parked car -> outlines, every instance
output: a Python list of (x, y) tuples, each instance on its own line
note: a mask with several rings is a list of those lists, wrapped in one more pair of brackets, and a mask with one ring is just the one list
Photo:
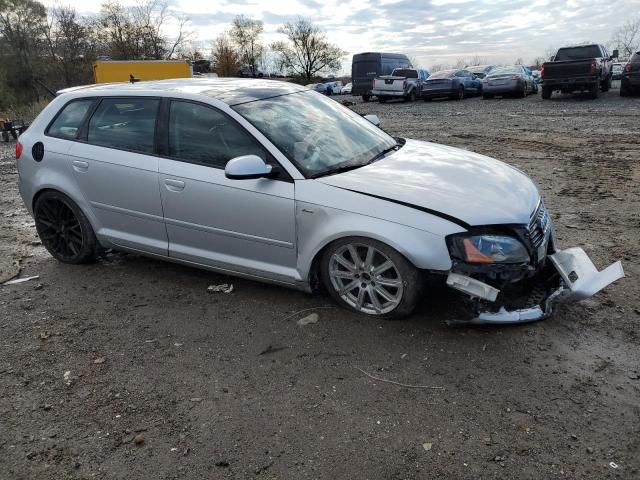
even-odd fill
[(423, 83), (422, 97), (426, 102), (435, 98), (447, 97), (454, 99), (461, 100), (465, 97), (482, 94), (483, 84), (476, 76), (467, 70), (462, 69), (458, 70), (445, 70), (439, 71), (433, 74)]
[(343, 84), (342, 81), (338, 80), (333, 80), (335, 81), (331, 81), (323, 82), (326, 91), (329, 96), (334, 94), (338, 95), (342, 93)]
[(424, 69), (415, 69), (404, 68), (400, 69), (396, 69), (389, 75), (380, 76), (374, 79), (372, 94), (378, 97), (379, 101), (384, 102), (389, 99), (396, 98), (400, 98), (406, 101), (413, 101), (421, 96), (423, 84), (429, 78), (429, 72)]
[(422, 287), (425, 276), (438, 279), (472, 299), (472, 315), (480, 324), (533, 321), (550, 315), (555, 301), (585, 299), (624, 274), (619, 262), (599, 273), (581, 248), (559, 249), (551, 219), (535, 183), (521, 171), (489, 157), (442, 145), (391, 137), (361, 116), (318, 93), (287, 82), (238, 79), (179, 79), (170, 81), (90, 86), (62, 90), (19, 139), (16, 149), (19, 190), (44, 247), (59, 261), (76, 265), (94, 259), (102, 249), (116, 249), (309, 291), (321, 283), (339, 304), (358, 313), (390, 318), (408, 315), (427, 292)]
[(589, 91), (592, 98), (597, 98), (601, 89), (604, 93), (610, 89), (612, 77), (612, 60), (618, 57), (618, 51), (614, 50), (610, 56), (605, 47), (597, 44), (560, 48), (555, 56), (553, 61), (545, 62), (540, 70), (543, 81), (542, 92), (542, 99), (550, 99), (554, 90), (559, 90), (563, 93), (569, 93), (577, 91)]
[(240, 66), (237, 73), (237, 77), (250, 77), (261, 78), (265, 77), (265, 73), (257, 67), (253, 67), (250, 65), (246, 64)]
[(394, 53), (367, 52), (354, 55), (352, 61), (352, 95), (362, 97), (363, 101), (368, 102), (372, 95), (373, 81), (375, 77), (383, 75), (389, 75), (394, 70), (398, 68), (414, 68), (406, 55)]
[(612, 64), (612, 79), (615, 80), (621, 80), (624, 69), (625, 64), (623, 63), (617, 62)]
[(639, 52), (634, 53), (626, 65), (625, 65), (621, 80), (620, 96), (627, 96), (631, 94), (640, 92), (640, 50)]
[(536, 85), (540, 85), (542, 83), (542, 79), (540, 75), (540, 70), (535, 69), (531, 71), (531, 75), (533, 78), (534, 82)]
[(523, 98), (529, 94), (537, 92), (537, 86), (532, 77), (522, 65), (510, 65), (512, 66), (499, 67), (493, 70), (487, 75), (483, 81), (483, 99), (487, 99), (492, 98), (497, 95), (502, 96), (517, 96)]
[(352, 84), (353, 83), (349, 82), (342, 88), (341, 93), (343, 94), (347, 94), (351, 95), (352, 93)]
[(473, 66), (469, 66), (464, 68), (469, 71), (476, 76), (480, 80), (484, 79), (486, 75), (496, 68), (495, 66), (491, 65), (477, 65)]

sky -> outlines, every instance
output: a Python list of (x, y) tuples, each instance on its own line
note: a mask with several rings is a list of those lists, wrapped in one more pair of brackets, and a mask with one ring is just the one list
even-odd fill
[[(527, 64), (551, 49), (567, 44), (587, 42), (607, 43), (612, 36), (614, 29), (623, 24), (628, 16), (640, 15), (640, 0), (492, 0), (227, 0), (170, 0), (171, 9), (190, 18), (197, 45), (202, 51), (208, 51), (214, 38), (229, 28), (230, 21), (239, 13), (264, 21), (264, 41), (268, 44), (281, 38), (276, 29), (283, 23), (302, 16), (323, 28), (331, 41), (347, 52), (343, 60), (343, 73), (349, 73), (352, 54), (361, 52), (378, 51), (405, 53), (421, 67), (455, 64), (458, 59), (480, 58), (489, 63), (513, 63), (520, 58)], [(82, 14), (90, 14), (99, 12), (101, 0), (55, 0), (58, 3), (74, 6)], [(120, 0), (125, 5), (135, 4), (135, 0)], [(169, 26), (167, 34), (175, 34), (174, 27)], [(51, 5), (54, 0), (48, 0), (44, 3)]]

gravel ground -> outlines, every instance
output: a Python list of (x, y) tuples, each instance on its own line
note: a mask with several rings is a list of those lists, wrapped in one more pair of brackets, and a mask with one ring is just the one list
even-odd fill
[[(562, 246), (583, 246), (600, 268), (621, 258), (628, 276), (590, 301), (560, 308), (554, 318), (534, 324), (499, 328), (451, 328), (444, 322), (456, 318), (455, 295), (439, 287), (430, 287), (414, 317), (396, 322), (369, 320), (334, 307), (327, 296), (315, 296), (129, 255), (112, 254), (89, 266), (69, 266), (55, 262), (42, 248), (18, 195), (12, 146), (1, 146), (0, 175), (0, 276), (10, 276), (18, 259), (24, 276), (39, 275), (40, 279), (0, 289), (0, 479), (150, 478), (391, 479), (455, 478), (536, 479), (640, 479), (640, 299), (638, 248), (640, 241), (640, 98), (619, 98), (616, 89), (595, 101), (563, 95), (546, 102), (534, 96), (523, 99), (446, 101), (355, 105), (360, 113), (376, 113), (391, 133), (465, 148), (502, 159), (526, 171), (539, 183), (554, 217)], [(235, 289), (231, 294), (207, 294), (207, 285), (233, 281)], [(317, 323), (300, 326), (298, 321), (312, 308), (320, 315)], [(438, 388), (405, 388), (383, 380)]]

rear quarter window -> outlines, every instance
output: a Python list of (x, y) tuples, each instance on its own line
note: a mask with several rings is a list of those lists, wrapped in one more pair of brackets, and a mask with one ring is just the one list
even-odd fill
[(82, 125), (87, 114), (94, 103), (94, 99), (83, 99), (71, 101), (63, 107), (56, 116), (54, 120), (50, 125), (45, 133), (49, 136), (66, 139), (75, 139), (78, 132)]

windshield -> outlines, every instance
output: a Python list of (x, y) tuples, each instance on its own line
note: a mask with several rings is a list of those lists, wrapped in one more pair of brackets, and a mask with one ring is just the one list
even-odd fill
[(451, 78), (455, 74), (455, 70), (442, 70), (444, 71), (440, 71), (433, 74), (429, 77), (429, 80), (436, 79), (440, 79)]
[(557, 54), (554, 61), (561, 61), (583, 59), (596, 58), (601, 56), (600, 48), (596, 45), (589, 45), (591, 46), (586, 46), (567, 48), (563, 48), (559, 49)]
[(398, 145), (394, 139), (362, 117), (333, 100), (313, 91), (305, 91), (237, 105), (233, 108), (266, 136), (307, 177), (314, 177), (331, 173), (346, 168), (354, 168), (367, 164), (386, 151)]

